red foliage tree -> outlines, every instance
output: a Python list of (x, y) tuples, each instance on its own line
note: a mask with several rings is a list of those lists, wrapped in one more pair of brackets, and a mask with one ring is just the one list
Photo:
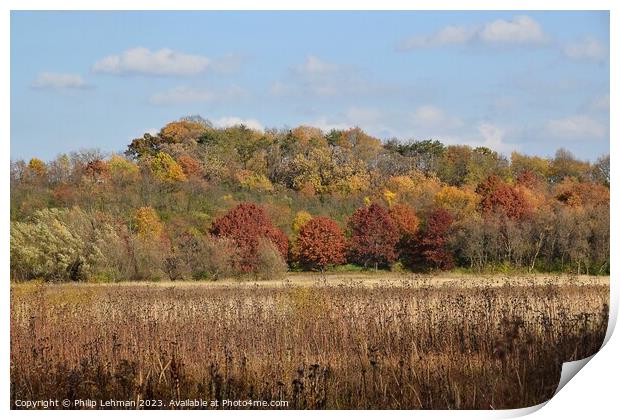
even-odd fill
[(354, 263), (367, 267), (372, 264), (375, 268), (387, 266), (395, 261), (397, 257), (397, 253), (396, 246), (400, 237), (398, 228), (386, 209), (376, 204), (371, 204), (370, 206), (357, 209), (350, 219), (348, 224), (351, 235), (349, 242), (349, 260)]
[(497, 213), (502, 214), (511, 219), (520, 219), (531, 213), (532, 210), (526, 198), (520, 190), (511, 186), (504, 182), (496, 176), (492, 175), (484, 182), (478, 185), (476, 191), (481, 197), (480, 208), (483, 214)]
[(327, 266), (343, 264), (345, 261), (346, 240), (342, 231), (336, 222), (326, 217), (316, 217), (311, 219), (303, 225), (298, 234), (297, 241), (298, 256), (300, 264), (306, 268), (310, 269), (323, 271)]
[(451, 226), (453, 222), (453, 217), (449, 212), (441, 208), (437, 208), (431, 213), (428, 218), (424, 229), (419, 236), (416, 246), (418, 255), (423, 263), (427, 266), (438, 269), (447, 270), (454, 267), (454, 259), (448, 243)]
[(226, 213), (226, 214), (215, 221), (210, 231), (214, 236), (228, 238), (233, 241), (239, 252), (239, 270), (246, 273), (254, 271), (257, 267), (259, 262), (259, 257), (258, 250), (261, 237), (271, 240), (285, 259), (288, 251), (288, 240), (285, 234), (281, 230), (274, 226), (262, 208), (252, 203), (241, 203)]

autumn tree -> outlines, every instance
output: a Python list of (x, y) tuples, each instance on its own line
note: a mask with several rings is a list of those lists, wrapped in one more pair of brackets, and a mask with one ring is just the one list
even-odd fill
[(357, 209), (349, 219), (348, 226), (350, 231), (349, 248), (349, 260), (353, 263), (361, 265), (365, 267), (372, 266), (376, 269), (379, 267), (387, 267), (396, 260), (397, 256), (396, 246), (399, 239), (399, 233), (398, 228), (390, 216), (387, 210), (381, 206), (376, 204), (371, 204), (370, 206)]
[(610, 155), (608, 154), (601, 157), (596, 161), (592, 167), (592, 176), (593, 180), (609, 188), (610, 184)]
[(579, 181), (586, 181), (589, 179), (591, 170), (589, 163), (578, 159), (569, 151), (566, 149), (562, 148), (557, 150), (554, 159), (551, 161), (549, 171), (549, 181), (552, 183), (556, 183), (560, 182), (565, 178), (572, 178)]
[(507, 217), (513, 219), (519, 219), (529, 214), (532, 210), (527, 200), (522, 191), (504, 182), (496, 176), (492, 175), (484, 182), (478, 185), (475, 192), (481, 196), (481, 200), (479, 205), (482, 212), (486, 214), (493, 213), (501, 213)]
[(86, 176), (91, 178), (96, 182), (100, 183), (105, 181), (110, 175), (108, 166), (108, 162), (99, 159), (89, 162), (86, 166), (84, 172)]
[(210, 231), (214, 236), (228, 238), (233, 241), (239, 252), (240, 259), (238, 265), (241, 272), (248, 273), (257, 269), (260, 261), (259, 256), (259, 246), (261, 238), (268, 239), (274, 244), (284, 259), (288, 251), (288, 239), (283, 232), (272, 224), (263, 208), (251, 203), (241, 203), (230, 210), (223, 216), (215, 220)]
[(241, 170), (236, 173), (235, 178), (239, 185), (242, 189), (250, 191), (265, 192), (270, 192), (274, 190), (274, 187), (270, 180), (264, 175), (255, 173), (255, 172), (247, 170)]
[(400, 203), (393, 206), (389, 209), (389, 215), (394, 222), (398, 230), (399, 238), (397, 245), (397, 252), (401, 261), (405, 262), (411, 258), (411, 253), (415, 246), (417, 239), (417, 234), (419, 229), (420, 221), (414, 210), (410, 205)]
[(389, 216), (394, 222), (397, 228), (401, 238), (413, 237), (417, 233), (419, 226), (419, 220), (414, 209), (409, 205), (400, 203), (402, 204), (396, 204), (389, 209)]
[(378, 155), (381, 149), (381, 142), (380, 140), (369, 135), (358, 127), (356, 127), (351, 129), (342, 131), (334, 131), (330, 133), (329, 143), (351, 151), (354, 157), (368, 163)]
[(294, 234), (297, 235), (301, 229), (306, 223), (312, 219), (312, 215), (308, 212), (304, 210), (299, 210), (296, 214), (291, 225), (291, 228)]
[(516, 180), (517, 185), (526, 187), (530, 189), (539, 189), (543, 181), (537, 173), (531, 170), (527, 169), (522, 171), (517, 175)]
[(445, 210), (440, 208), (433, 211), (429, 216), (416, 244), (418, 256), (425, 265), (435, 269), (447, 270), (454, 267), (454, 257), (449, 245), (450, 231), (453, 220), (452, 214)]
[(177, 163), (181, 166), (183, 173), (189, 178), (201, 178), (203, 175), (203, 170), (201, 165), (199, 161), (192, 157), (188, 155), (182, 155), (177, 159)]
[(111, 178), (113, 182), (120, 186), (123, 186), (131, 184), (139, 178), (140, 172), (138, 165), (118, 155), (113, 155), (107, 162), (107, 167)]
[(602, 185), (588, 182), (577, 182), (567, 178), (555, 187), (555, 196), (558, 201), (573, 207), (582, 207), (589, 206), (593, 207), (602, 206), (609, 207), (610, 197), (610, 193), (609, 189)]
[(163, 127), (159, 133), (159, 136), (164, 143), (181, 143), (189, 139), (198, 140), (205, 132), (207, 128), (203, 123), (185, 120), (172, 122)]
[(472, 217), (476, 211), (479, 200), (479, 196), (472, 190), (465, 188), (459, 188), (451, 186), (445, 186), (437, 193), (434, 199), (434, 202), (436, 206), (444, 209), (451, 213), (456, 221), (462, 221)]
[(191, 139), (197, 142), (202, 138), (209, 129), (206, 125), (195, 121), (182, 120), (172, 122), (163, 127), (158, 134), (145, 133), (143, 136), (132, 140), (125, 153), (129, 157), (135, 160), (148, 156), (153, 156), (160, 152), (166, 145), (179, 144)]
[(389, 178), (385, 184), (387, 189), (395, 193), (398, 202), (410, 204), (413, 207), (420, 213), (425, 213), (431, 210), (434, 206), (434, 199), (436, 195), (441, 189), (442, 185), (438, 178), (431, 176), (425, 176), (421, 171), (414, 170), (405, 175), (398, 176)]
[(510, 167), (513, 177), (517, 177), (524, 172), (528, 172), (542, 179), (546, 180), (550, 174), (551, 163), (548, 159), (535, 156), (529, 156), (513, 152), (511, 155), (511, 162)]
[(405, 143), (401, 143), (396, 140), (388, 141), (385, 146), (388, 149), (408, 158), (412, 158), (416, 169), (427, 175), (436, 174), (439, 164), (447, 148), (439, 141), (430, 139), (421, 141), (413, 141)]
[(488, 177), (494, 175), (504, 179), (508, 177), (510, 172), (508, 160), (501, 154), (486, 147), (476, 147), (473, 150), (467, 165), (467, 174), (465, 178), (465, 184), (472, 186), (477, 185)]
[(473, 151), (470, 146), (462, 145), (451, 145), (446, 147), (438, 166), (438, 175), (441, 180), (449, 185), (460, 186), (465, 183)]
[(299, 262), (304, 268), (323, 271), (327, 266), (343, 264), (345, 261), (345, 251), (346, 243), (344, 235), (342, 231), (336, 222), (326, 217), (316, 217), (311, 219), (302, 226), (297, 237), (297, 246)]
[(160, 237), (163, 232), (163, 226), (156, 210), (151, 207), (142, 207), (135, 210), (135, 224), (138, 237), (147, 240), (154, 240)]
[(145, 156), (152, 155), (160, 151), (161, 150), (162, 140), (159, 136), (153, 135), (149, 133), (145, 133), (142, 137), (134, 138), (128, 146), (126, 152), (125, 150), (125, 155), (134, 160), (137, 160)]
[(154, 177), (163, 183), (172, 184), (185, 181), (187, 178), (181, 166), (168, 154), (163, 152), (159, 152), (152, 158), (148, 162), (150, 170)]

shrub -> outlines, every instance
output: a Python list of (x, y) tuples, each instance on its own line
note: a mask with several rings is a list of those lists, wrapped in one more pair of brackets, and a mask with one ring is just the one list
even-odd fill
[(257, 265), (255, 271), (256, 277), (262, 280), (276, 280), (284, 278), (286, 272), (288, 267), (280, 251), (276, 245), (268, 239), (260, 237), (257, 249)]
[(62, 280), (84, 281), (95, 272), (109, 268), (109, 264), (115, 262), (102, 252), (108, 250), (107, 244), (117, 243), (119, 239), (114, 229), (106, 222), (78, 208), (71, 209), (46, 209), (37, 211), (28, 222), (12, 222), (10, 243), (11, 253), (11, 273), (13, 278), (19, 280), (42, 278), (49, 281)]

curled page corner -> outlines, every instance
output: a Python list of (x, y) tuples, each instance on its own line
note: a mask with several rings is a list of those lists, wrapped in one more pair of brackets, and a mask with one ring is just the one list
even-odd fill
[(574, 361), (568, 362), (563, 363), (562, 368), (560, 380), (556, 389), (554, 396), (582, 369), (594, 356), (596, 353), (586, 358)]
[(610, 304), (608, 318), (608, 323), (605, 337), (602, 344), (601, 349), (606, 345), (614, 331), (617, 322), (618, 314), (618, 298), (614, 299), (614, 294), (612, 292), (614, 288), (610, 288)]
[(504, 410), (500, 410), (496, 412), (494, 418), (500, 418), (504, 419), (513, 418), (523, 417), (531, 414), (537, 411), (546, 405), (549, 400), (536, 405), (522, 408)]
[[(596, 354), (595, 354), (583, 359), (563, 363), (559, 382), (553, 396), (555, 396)], [(546, 405), (554, 397), (537, 405), (533, 406), (516, 409), (503, 410), (496, 418), (513, 418), (522, 417), (534, 413)]]

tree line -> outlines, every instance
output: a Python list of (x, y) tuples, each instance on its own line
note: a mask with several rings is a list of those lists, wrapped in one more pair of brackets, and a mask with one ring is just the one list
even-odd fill
[(14, 280), (41, 278), (48, 280), (205, 279), (252, 275), (270, 279), (290, 269), (323, 271), (347, 264), (362, 268), (423, 271), (459, 268), (477, 271), (519, 270), (609, 274), (609, 155), (592, 163), (580, 160), (562, 148), (551, 158), (512, 153), (510, 159), (488, 148), (443, 144), (437, 140), (409, 141), (389, 140), (382, 142), (357, 128), (325, 132), (313, 127), (256, 131), (243, 126), (216, 128), (197, 115), (166, 124), (157, 135), (148, 134), (133, 140), (122, 154), (105, 155), (95, 149), (61, 155), (48, 163), (36, 158), (11, 162), (11, 275)]

